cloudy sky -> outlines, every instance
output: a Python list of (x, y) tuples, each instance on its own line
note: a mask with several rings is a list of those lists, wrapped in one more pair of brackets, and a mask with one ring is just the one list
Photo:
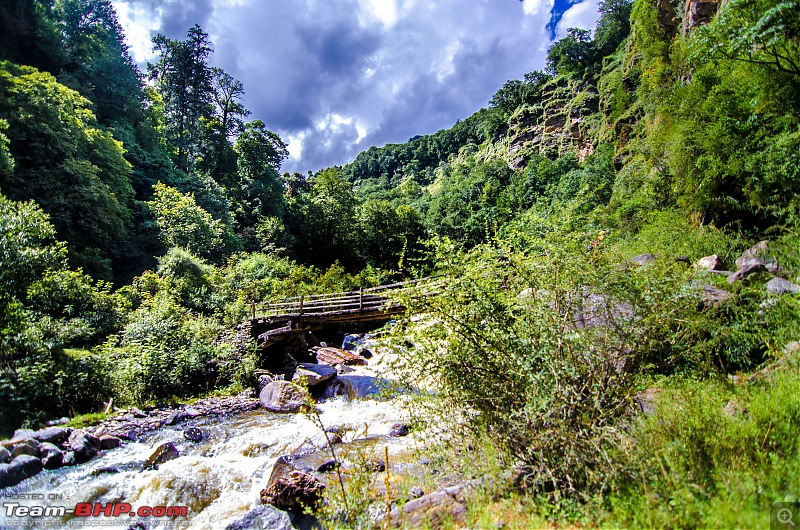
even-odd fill
[(249, 119), (261, 119), (289, 144), (290, 158), (283, 164), (283, 171), (314, 171), (331, 165), (347, 163), (368, 146), (404, 142), (416, 134), (429, 134), (452, 125), (485, 105), (503, 82), (544, 66), (547, 48), (570, 27), (594, 28), (599, 0), (459, 0), (113, 0), (135, 61), (143, 68), (153, 58), (150, 40), (157, 32), (175, 39), (184, 39), (188, 28), (198, 22), (210, 35), (215, 50), (210, 61), (243, 82), (246, 90), (245, 105), (253, 112)]

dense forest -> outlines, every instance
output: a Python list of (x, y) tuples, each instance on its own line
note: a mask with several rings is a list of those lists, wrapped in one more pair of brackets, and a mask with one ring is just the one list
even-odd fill
[[(603, 0), (595, 30), (572, 29), (549, 48), (545, 69), (505, 83), (484, 107), (446, 130), (363, 151), (351, 163), (310, 174), (280, 173), (288, 145), (262, 121), (250, 121), (242, 83), (209, 62), (214, 46), (201, 26), (188, 27), (185, 39), (153, 38), (157, 60), (141, 73), (132, 61), (110, 0), (1, 0), (0, 15), (0, 425), (8, 432), (58, 416), (92, 412), (112, 396), (120, 403), (154, 402), (246, 387), (257, 361), (219, 338), (247, 315), (252, 300), (369, 286), (436, 273), (452, 280), (452, 294), (416, 311), (442, 315), (435, 326), (402, 328), (415, 341), (408, 373), (434, 373), (442, 386), (438, 399), (473, 406), (479, 419), (457, 425), (475, 435), (474, 447), (524, 463), (538, 506), (534, 518), (582, 520), (587, 505), (611, 524), (678, 527), (709, 524), (724, 511), (759, 514), (799, 486), (796, 438), (800, 418), (796, 366), (783, 346), (799, 338), (797, 289), (778, 296), (762, 286), (772, 273), (796, 287), (800, 265), (800, 4), (795, 0), (728, 0), (722, 3), (642, 0)], [(636, 314), (607, 334), (567, 328), (559, 307), (572, 307), (577, 292)], [(618, 434), (634, 394), (655, 385), (668, 407), (638, 427), (636, 445)], [(738, 255), (763, 239), (761, 262), (747, 280), (697, 272), (692, 262), (716, 254), (719, 270), (739, 268)], [(780, 359), (792, 369), (755, 387), (732, 387), (729, 377)], [(731, 418), (717, 411), (732, 400), (751, 412)], [(650, 253), (647, 266), (631, 268), (630, 257)], [(653, 492), (671, 499), (669, 506), (650, 507)], [(703, 293), (724, 292), (713, 304)], [(717, 438), (707, 429), (722, 424)]]

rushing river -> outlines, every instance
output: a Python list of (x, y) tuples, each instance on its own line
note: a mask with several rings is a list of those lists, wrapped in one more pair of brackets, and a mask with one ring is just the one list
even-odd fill
[[(75, 507), (77, 503), (130, 503), (134, 509), (141, 506), (188, 506), (188, 517), (159, 520), (134, 517), (114, 518), (77, 518), (70, 515), (38, 519), (42, 527), (92, 527), (106, 525), (122, 528), (156, 528), (160, 522), (170, 528), (193, 529), (222, 529), (260, 504), (259, 492), (265, 487), (275, 461), (279, 456), (310, 452), (321, 462), (330, 455), (324, 452), (325, 436), (313, 417), (305, 414), (274, 414), (261, 409), (232, 416), (196, 418), (171, 427), (163, 427), (117, 449), (108, 451), (85, 464), (44, 472), (0, 493), (3, 503), (13, 502), (29, 506)], [(349, 401), (341, 397), (317, 404), (320, 418), (325, 427), (347, 426), (343, 438), (345, 443), (367, 438), (382, 452), (385, 445), (389, 447), (390, 463), (408, 461), (410, 439), (388, 437), (391, 426), (404, 418), (399, 401), (404, 398), (380, 399), (373, 393), (377, 376), (371, 367), (359, 367), (353, 375), (359, 386), (359, 393), (366, 396)], [(157, 447), (166, 442), (172, 442), (180, 453), (179, 457), (162, 464), (156, 470), (142, 470), (144, 463)], [(5, 510), (0, 515), (0, 524), (4, 528), (31, 527), (36, 518), (7, 517)], [(200, 428), (204, 435), (204, 441), (197, 443), (186, 440), (182, 432), (190, 427)], [(310, 460), (310, 470), (318, 463)]]

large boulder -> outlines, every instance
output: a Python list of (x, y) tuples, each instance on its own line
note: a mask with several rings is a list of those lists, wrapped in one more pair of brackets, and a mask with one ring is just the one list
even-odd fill
[(69, 450), (73, 451), (76, 462), (82, 462), (87, 461), (96, 455), (100, 449), (100, 443), (99, 439), (89, 434), (78, 431), (73, 431), (70, 435), (67, 442), (68, 448)]
[(288, 514), (271, 505), (263, 505), (257, 507), (250, 511), (241, 518), (229, 524), (225, 530), (262, 530), (266, 529), (275, 530), (293, 530), (292, 522)]
[(766, 263), (758, 257), (745, 261), (740, 268), (735, 272), (729, 275), (727, 278), (728, 283), (731, 284), (741, 280), (750, 275), (767, 270)]
[(99, 446), (101, 450), (105, 450), (114, 449), (120, 447), (121, 443), (121, 439), (115, 436), (105, 434), (99, 437)]
[(298, 381), (303, 378), (305, 378), (308, 386), (313, 387), (325, 382), (336, 376), (338, 371), (330, 365), (322, 364), (300, 363), (296, 369), (293, 381)]
[(296, 385), (286, 381), (273, 381), (263, 388), (259, 396), (262, 406), (268, 411), (282, 413), (292, 413), (299, 412), (304, 408), (308, 395), (304, 389)]
[(42, 463), (38, 458), (28, 455), (20, 455), (8, 464), (0, 464), (0, 489), (15, 486), (24, 480), (33, 476), (42, 471), (43, 467)]
[(282, 510), (302, 511), (307, 507), (314, 507), (321, 500), (325, 487), (323, 483), (310, 474), (297, 470), (292, 470), (286, 475), (279, 476), (275, 479), (271, 478), (266, 488), (260, 492), (261, 504), (270, 504)]
[(338, 377), (332, 380), (325, 388), (321, 395), (321, 399), (332, 399), (341, 396), (345, 397), (347, 400), (351, 400), (355, 398), (357, 394), (357, 390), (353, 383), (346, 378)]
[(63, 466), (64, 454), (58, 447), (51, 443), (45, 442), (40, 445), (39, 456), (45, 469), (57, 469)]
[(167, 442), (160, 445), (148, 459), (144, 466), (144, 469), (158, 469), (158, 466), (168, 461), (178, 458), (180, 455), (178, 450), (172, 442)]
[(34, 432), (31, 437), (32, 438), (42, 443), (60, 444), (63, 441), (67, 440), (72, 430), (68, 428), (54, 427), (50, 427)]
[(770, 242), (769, 240), (764, 240), (744, 251), (740, 257), (736, 259), (735, 264), (738, 270), (742, 269), (749, 263), (756, 259), (761, 260), (762, 263), (769, 263), (772, 267), (776, 267), (778, 265), (772, 260), (765, 260), (764, 258)]
[(23, 455), (27, 455), (39, 458), (39, 451), (40, 443), (33, 439), (29, 439), (20, 442), (13, 446), (11, 453), (11, 458), (13, 459), (19, 456)]
[(11, 457), (11, 455), (8, 449), (4, 447), (0, 446), (0, 464), (4, 464), (10, 461)]

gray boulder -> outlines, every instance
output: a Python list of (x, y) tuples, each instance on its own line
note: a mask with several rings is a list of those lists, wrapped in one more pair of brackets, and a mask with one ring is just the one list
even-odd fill
[(0, 488), (5, 488), (15, 486), (24, 480), (33, 476), (42, 471), (43, 467), (42, 463), (38, 458), (28, 455), (21, 455), (13, 460), (8, 464), (0, 464)]
[(400, 508), (394, 508), (391, 512), (391, 522), (393, 527), (416, 528), (421, 527), (437, 529), (449, 522), (458, 524), (464, 522), (467, 511), (467, 505), (466, 496), (470, 488), (470, 484), (462, 484), (448, 488), (411, 500)]
[(735, 263), (738, 271), (754, 261), (758, 260), (766, 266), (768, 262), (771, 268), (777, 268), (777, 264), (772, 260), (765, 260), (764, 258), (770, 242), (769, 240), (763, 240), (752, 247), (744, 251), (740, 257), (736, 259)]
[(105, 450), (114, 449), (120, 447), (121, 443), (120, 438), (110, 435), (103, 435), (99, 437), (99, 446), (101, 450)]
[(73, 451), (76, 462), (84, 462), (90, 459), (96, 455), (100, 449), (100, 443), (98, 439), (92, 435), (77, 431), (73, 431), (68, 439), (67, 445), (69, 450)]
[(27, 455), (39, 458), (39, 451), (40, 443), (33, 439), (29, 439), (21, 442), (13, 446), (11, 453), (11, 458), (13, 459), (19, 456), (23, 455)]
[(145, 464), (143, 469), (158, 469), (159, 465), (171, 460), (178, 458), (180, 455), (178, 449), (171, 442), (167, 442), (160, 445), (149, 458)]
[(775, 277), (770, 280), (765, 286), (767, 291), (773, 294), (781, 295), (786, 294), (796, 294), (800, 292), (800, 286), (786, 279)]
[(291, 413), (300, 412), (304, 407), (308, 395), (306, 391), (300, 387), (287, 381), (273, 381), (263, 388), (259, 396), (262, 405), (267, 411), (282, 413)]
[(750, 275), (767, 270), (766, 263), (758, 257), (745, 261), (740, 268), (735, 272), (729, 275), (727, 278), (728, 283), (731, 284), (741, 280)]
[(718, 255), (714, 254), (715, 255), (706, 256), (696, 261), (693, 265), (694, 268), (698, 270), (718, 270), (720, 264), (720, 260)]
[(275, 530), (293, 530), (292, 522), (288, 514), (270, 505), (262, 505), (252, 510), (241, 518), (229, 524), (225, 530), (262, 530), (266, 529)]
[(4, 464), (10, 461), (11, 457), (9, 450), (2, 446), (0, 446), (0, 464)]
[(58, 427), (50, 427), (35, 432), (31, 437), (39, 442), (44, 443), (58, 444), (66, 440), (69, 436), (71, 432), (71, 429)]
[(51, 443), (45, 442), (41, 444), (39, 453), (44, 469), (57, 469), (63, 466), (64, 456), (63, 452), (58, 447)]
[(302, 363), (298, 365), (293, 378), (293, 381), (298, 381), (302, 378), (305, 378), (309, 387), (314, 387), (336, 376), (337, 372), (335, 368), (329, 365), (323, 364)]

